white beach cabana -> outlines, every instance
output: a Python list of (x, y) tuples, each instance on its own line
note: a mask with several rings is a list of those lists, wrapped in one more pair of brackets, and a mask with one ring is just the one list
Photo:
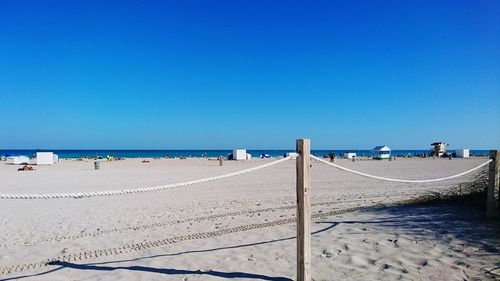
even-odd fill
[(234, 149), (233, 152), (233, 160), (247, 160), (247, 154), (246, 149)]
[(356, 157), (356, 153), (350, 152), (346, 153), (344, 153), (344, 157), (347, 159), (351, 159)]
[(28, 165), (29, 163), (30, 158), (26, 156), (10, 156), (6, 158), (6, 164), (19, 165)]
[(36, 164), (39, 165), (52, 165), (58, 162), (58, 156), (52, 152), (37, 152), (36, 155)]
[(457, 158), (469, 158), (470, 153), (469, 149), (457, 149), (455, 152)]
[(372, 158), (375, 159), (382, 160), (386, 159), (389, 160), (391, 155), (391, 149), (387, 146), (383, 145), (385, 146), (377, 146), (372, 149)]

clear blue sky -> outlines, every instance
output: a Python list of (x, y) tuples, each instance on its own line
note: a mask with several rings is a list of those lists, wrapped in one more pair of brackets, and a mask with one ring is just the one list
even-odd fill
[(475, 149), (500, 148), (500, 1), (215, 1), (11, 1), (0, 1), (0, 148), (30, 148), (205, 149), (244, 147), (250, 149), (293, 148), (296, 137), (309, 137), (316, 149), (368, 149), (385, 143), (395, 149), (426, 149), (431, 142), (442, 140), (449, 143), (451, 148), (465, 147)]

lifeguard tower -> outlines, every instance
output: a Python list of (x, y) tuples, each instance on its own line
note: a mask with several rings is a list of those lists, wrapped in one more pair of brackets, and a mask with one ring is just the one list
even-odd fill
[(443, 156), (446, 152), (446, 151), (448, 144), (447, 144), (443, 142), (435, 142), (431, 144), (431, 149), (430, 147), (431, 152), (431, 156), (435, 156), (439, 157)]
[(383, 145), (385, 146), (376, 146), (372, 151), (372, 158), (374, 159), (381, 160), (385, 160), (383, 159), (389, 160), (391, 156), (391, 149), (387, 146)]

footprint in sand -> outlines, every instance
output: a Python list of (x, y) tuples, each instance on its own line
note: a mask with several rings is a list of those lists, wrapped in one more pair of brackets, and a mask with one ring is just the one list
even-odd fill
[(424, 267), (428, 265), (428, 261), (426, 260), (421, 261), (419, 264), (421, 267)]
[(382, 264), (380, 268), (381, 272), (382, 271), (389, 269), (391, 266), (387, 264)]
[(321, 257), (330, 258), (333, 256), (333, 255), (332, 251), (325, 249), (322, 252)]

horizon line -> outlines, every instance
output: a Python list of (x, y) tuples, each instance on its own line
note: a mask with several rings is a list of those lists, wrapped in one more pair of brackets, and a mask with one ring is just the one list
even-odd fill
[[(149, 151), (168, 150), (177, 151), (215, 151), (240, 149), (253, 150), (283, 150), (281, 151), (287, 150), (294, 151), (296, 150), (292, 148), (288, 149), (279, 148), (281, 149), (271, 148), (246, 148), (239, 147), (231, 149), (226, 148), (220, 149), (205, 149), (201, 148), (181, 149), (169, 149), (153, 148), (155, 149), (147, 148), (148, 149), (140, 148), (0, 148), (0, 151), (5, 150), (119, 150), (130, 151), (134, 150)], [(348, 149), (342, 148), (311, 148), (311, 150), (374, 150), (372, 149), (363, 149), (355, 148), (357, 149), (349, 148)], [(474, 148), (449, 148), (448, 150), (464, 149), (475, 150), (495, 150), (493, 149), (488, 149), (480, 148), (482, 149)], [(430, 148), (423, 149), (421, 148), (403, 149), (399, 148), (395, 149), (391, 148), (391, 150), (395, 151), (400, 150), (430, 150)]]

